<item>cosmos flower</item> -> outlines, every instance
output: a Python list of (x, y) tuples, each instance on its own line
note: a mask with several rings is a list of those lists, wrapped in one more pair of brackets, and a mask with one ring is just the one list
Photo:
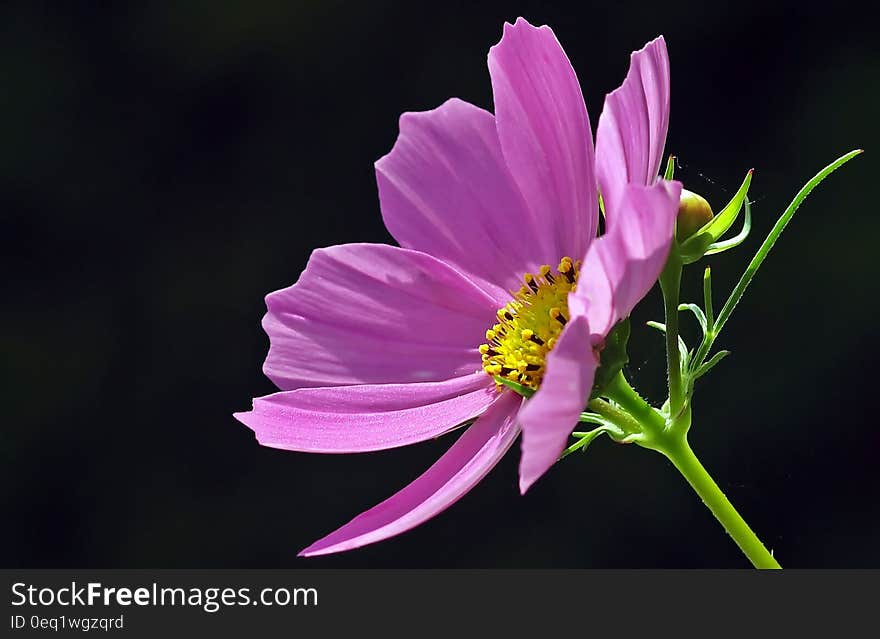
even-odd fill
[[(662, 36), (634, 54), (623, 86), (607, 96), (594, 147), (588, 115), (575, 72), (550, 27), (537, 28), (520, 18), (488, 53), (496, 115), (456, 98), (431, 111), (401, 115), (399, 136), (391, 152), (375, 164), (384, 225), (400, 245), (350, 244), (315, 250), (296, 285), (267, 295), (263, 324), (271, 343), (263, 371), (282, 391), (253, 401), (253, 411), (236, 414), (264, 446), (314, 453), (351, 453), (388, 449), (435, 438), (470, 422), (452, 446), (422, 475), (393, 496), (302, 551), (303, 555), (325, 554), (354, 548), (399, 534), (431, 518), (458, 500), (487, 474), (521, 434), (520, 488), (523, 493), (558, 459), (590, 396), (604, 338), (656, 282), (670, 249), (681, 184), (657, 179), (668, 126), (669, 76), (667, 52)], [(499, 375), (537, 391), (528, 401), (495, 381)], [(604, 203), (605, 233), (599, 238), (599, 191)]]

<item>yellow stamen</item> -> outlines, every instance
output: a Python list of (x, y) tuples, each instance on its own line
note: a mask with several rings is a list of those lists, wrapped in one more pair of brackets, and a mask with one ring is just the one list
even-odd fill
[(576, 287), (580, 264), (567, 257), (563, 257), (554, 273), (550, 265), (542, 265), (537, 274), (527, 273), (523, 276), (524, 285), (512, 295), (511, 301), (496, 313), (498, 323), (485, 332), (487, 343), (479, 347), (483, 369), (491, 376), (501, 376), (536, 390), (544, 376), (546, 356), (553, 348), (568, 319), (567, 295)]

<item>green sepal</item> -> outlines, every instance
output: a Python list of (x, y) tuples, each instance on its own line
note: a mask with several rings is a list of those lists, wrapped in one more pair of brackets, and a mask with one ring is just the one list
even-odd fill
[(750, 234), (752, 224), (750, 202), (747, 197), (744, 201), (744, 218), (743, 227), (739, 234), (727, 240), (711, 244), (704, 254), (708, 256), (724, 252), (740, 245)]
[(675, 166), (676, 158), (674, 155), (670, 155), (668, 159), (664, 174), (663, 179), (668, 181), (673, 179), (674, 175)]
[(529, 398), (537, 391), (527, 386), (525, 386), (514, 381), (497, 375), (493, 376), (493, 377), (496, 382), (509, 388), (523, 397)]
[(598, 397), (628, 362), (627, 345), (630, 334), (630, 320), (626, 318), (616, 324), (609, 334), (605, 341), (605, 345), (600, 354), (600, 365), (595, 374), (591, 397)]
[(718, 215), (714, 217), (679, 246), (682, 261), (686, 264), (692, 263), (700, 259), (710, 248), (734, 223), (743, 207), (751, 181), (753, 171), (749, 170), (742, 184), (731, 200)]

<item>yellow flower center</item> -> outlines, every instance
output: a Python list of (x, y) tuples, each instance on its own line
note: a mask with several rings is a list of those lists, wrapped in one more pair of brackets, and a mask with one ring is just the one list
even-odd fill
[(544, 376), (546, 355), (551, 351), (569, 318), (568, 303), (568, 294), (575, 288), (579, 274), (580, 262), (574, 262), (570, 257), (563, 257), (554, 273), (549, 264), (541, 267), (538, 274), (526, 273), (523, 277), (525, 284), (507, 305), (497, 311), (498, 322), (486, 332), (486, 343), (478, 347), (482, 357), (482, 368), (491, 376), (501, 376), (536, 390)]

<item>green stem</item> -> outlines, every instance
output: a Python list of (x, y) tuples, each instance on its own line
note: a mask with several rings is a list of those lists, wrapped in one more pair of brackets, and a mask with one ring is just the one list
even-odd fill
[(604, 394), (613, 400), (638, 422), (643, 426), (640, 430), (646, 430), (652, 432), (662, 432), (666, 425), (663, 417), (640, 396), (634, 388), (630, 385), (621, 371), (615, 376), (604, 390)]
[[(639, 396), (620, 372), (604, 392), (615, 404), (596, 399), (588, 404), (591, 410), (633, 435), (632, 441), (665, 455), (683, 476), (755, 567), (779, 569), (780, 565), (739, 514), (694, 454), (687, 441), (686, 433), (690, 425), (690, 407), (686, 409), (678, 341), (679, 293), (683, 264), (677, 245), (674, 243), (659, 281), (664, 299), (669, 391), (669, 417), (668, 421)], [(714, 342), (759, 268), (797, 209), (813, 188), (839, 167), (863, 151), (855, 150), (843, 156), (823, 169), (802, 188), (769, 233), (714, 321), (711, 300), (711, 272), (707, 269), (704, 275), (704, 296), (706, 319), (705, 335), (695, 357), (692, 370), (698, 371)]]
[(659, 281), (663, 295), (665, 314), (665, 329), (667, 353), (670, 414), (674, 416), (680, 412), (684, 402), (684, 395), (678, 346), (678, 337), (679, 333), (678, 322), (679, 293), (682, 270), (682, 260), (673, 246)]
[(778, 569), (782, 567), (761, 542), (745, 521), (736, 510), (696, 457), (685, 438), (681, 438), (656, 449), (667, 457), (685, 478), (753, 565), (757, 569)]
[(732, 505), (699, 461), (688, 444), (686, 435), (689, 424), (690, 411), (685, 411), (686, 421), (679, 423), (674, 420), (667, 423), (663, 416), (646, 402), (632, 387), (621, 372), (613, 378), (603, 393), (615, 402), (617, 406), (599, 399), (592, 400), (589, 405), (592, 410), (631, 433), (640, 433), (632, 441), (665, 455), (684, 477), (756, 568), (782, 568)]

